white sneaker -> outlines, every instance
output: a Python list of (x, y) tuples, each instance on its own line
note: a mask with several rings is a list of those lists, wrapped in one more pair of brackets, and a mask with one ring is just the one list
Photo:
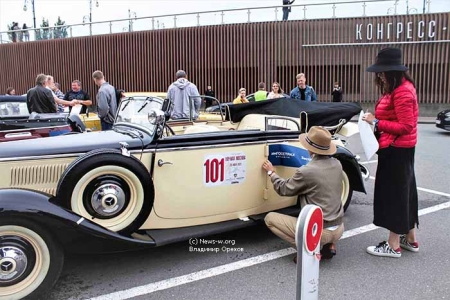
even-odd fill
[(406, 250), (413, 252), (419, 252), (419, 247), (418, 242), (415, 242), (411, 243), (407, 241), (406, 235), (401, 235), (400, 238), (400, 247)]
[(386, 257), (400, 258), (401, 256), (401, 248), (395, 249), (397, 250), (392, 249), (386, 241), (382, 241), (378, 246), (371, 246), (367, 248), (367, 253), (371, 254), (372, 255)]

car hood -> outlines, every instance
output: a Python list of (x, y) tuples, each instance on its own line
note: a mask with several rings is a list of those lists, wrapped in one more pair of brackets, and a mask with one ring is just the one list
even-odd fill
[[(48, 155), (57, 155), (86, 153), (92, 150), (100, 148), (121, 149), (120, 142), (125, 142), (129, 145), (127, 149), (140, 149), (151, 143), (152, 139), (148, 134), (142, 133), (139, 138), (130, 136), (131, 135), (109, 130), (111, 131), (90, 132), (84, 133), (63, 135), (54, 137), (7, 142), (0, 144), (0, 159), (10, 158), (30, 157)], [(138, 131), (131, 131), (135, 133)]]

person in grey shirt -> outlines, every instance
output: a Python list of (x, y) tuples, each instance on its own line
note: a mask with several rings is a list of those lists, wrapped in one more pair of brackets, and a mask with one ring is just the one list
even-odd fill
[[(198, 112), (201, 106), (202, 102), (196, 85), (187, 80), (187, 76), (185, 71), (179, 70), (176, 74), (177, 80), (171, 84), (166, 95), (173, 105), (173, 109), (171, 113), (171, 118), (175, 120), (178, 119), (190, 119), (191, 115), (194, 120), (198, 118)], [(191, 108), (189, 107), (190, 103), (190, 96), (193, 103)]]
[(116, 113), (117, 109), (117, 101), (116, 97), (115, 88), (107, 82), (105, 81), (104, 76), (102, 72), (97, 70), (93, 74), (92, 76), (95, 83), (99, 88), (96, 99), (97, 101), (97, 109), (98, 115), (101, 121), (102, 130), (111, 130), (113, 126)]

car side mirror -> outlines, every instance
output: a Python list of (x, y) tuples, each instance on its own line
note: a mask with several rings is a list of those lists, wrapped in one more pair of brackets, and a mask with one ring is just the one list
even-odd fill
[(155, 125), (159, 125), (164, 123), (165, 121), (165, 114), (162, 110), (156, 109), (152, 109), (148, 114), (148, 120), (150, 124)]

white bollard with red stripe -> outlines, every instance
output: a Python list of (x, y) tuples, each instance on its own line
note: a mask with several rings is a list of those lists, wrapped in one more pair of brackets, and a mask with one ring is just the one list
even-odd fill
[(322, 209), (315, 205), (306, 205), (301, 211), (297, 222), (296, 231), (297, 259), (297, 281), (296, 300), (314, 300), (318, 299), (319, 278), (320, 248), (320, 241), (323, 229), (323, 216)]

